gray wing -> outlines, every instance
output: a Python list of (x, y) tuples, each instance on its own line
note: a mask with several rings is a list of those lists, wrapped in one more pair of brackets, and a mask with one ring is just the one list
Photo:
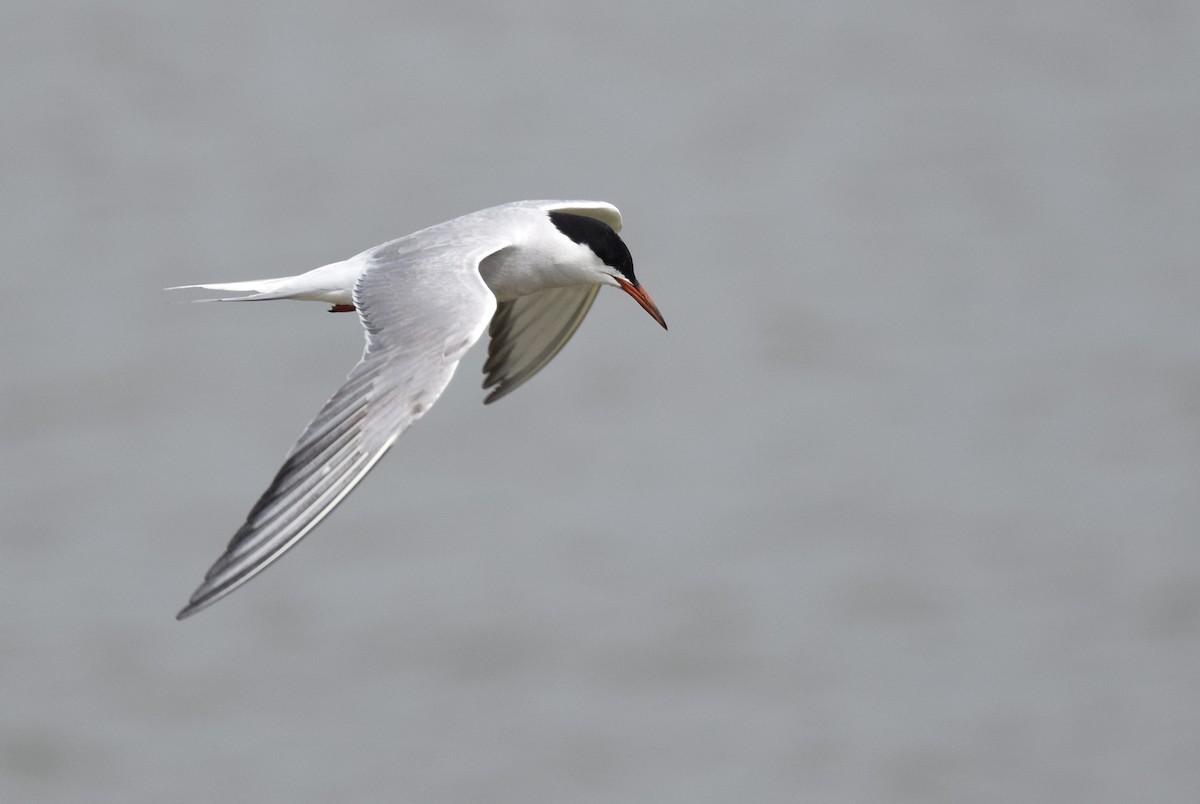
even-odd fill
[(553, 288), (500, 303), (489, 327), (490, 340), (487, 359), (483, 368), (485, 374), (484, 389), (494, 388), (485, 399), (485, 404), (496, 401), (523, 384), (547, 364), (564, 346), (581, 324), (602, 286), (596, 284)]
[(260, 572), (315, 527), (352, 490), (406, 428), (419, 418), (442, 394), (464, 352), (479, 339), (497, 304), (478, 272), (479, 260), (506, 244), (477, 239), (464, 245), (462, 236), (455, 238), (400, 239), (363, 256), (371, 262), (356, 285), (354, 298), (368, 336), (364, 355), (342, 386), (306, 428), (276, 476), (178, 617), (182, 619), (215, 602)]

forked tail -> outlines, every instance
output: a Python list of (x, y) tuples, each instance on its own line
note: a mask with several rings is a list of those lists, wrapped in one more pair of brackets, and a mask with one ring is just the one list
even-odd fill
[(281, 278), (222, 283), (199, 284), (170, 287), (165, 290), (199, 289), (236, 292), (249, 294), (240, 296), (198, 299), (193, 301), (209, 302), (216, 301), (249, 301), (294, 298), (295, 288), (291, 286), (295, 277), (283, 277)]

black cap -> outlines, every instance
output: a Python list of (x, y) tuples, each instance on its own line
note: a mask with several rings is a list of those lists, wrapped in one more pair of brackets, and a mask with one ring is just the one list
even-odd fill
[(632, 257), (627, 247), (619, 236), (609, 225), (595, 218), (558, 211), (550, 211), (548, 214), (553, 224), (566, 236), (575, 242), (589, 247), (601, 261), (618, 272), (636, 287), (638, 283), (634, 274)]

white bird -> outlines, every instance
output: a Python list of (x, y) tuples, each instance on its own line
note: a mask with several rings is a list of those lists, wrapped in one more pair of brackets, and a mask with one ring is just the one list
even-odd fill
[(256, 575), (306, 535), (344, 499), (402, 433), (438, 400), (465, 352), (488, 330), (490, 337), (483, 387), (492, 389), (484, 401), (490, 403), (506, 395), (536, 374), (564, 346), (583, 320), (602, 285), (619, 287), (635, 299), (665, 330), (665, 320), (635, 276), (630, 252), (618, 234), (622, 221), (616, 206), (594, 201), (520, 201), (481, 210), (379, 245), (350, 258), (293, 277), (179, 287), (250, 293), (243, 296), (205, 301), (310, 300), (331, 303), (334, 313), (357, 310), (366, 335), (365, 352), (344, 383), (301, 434), (274, 479), (176, 619), (183, 619), (212, 604)]

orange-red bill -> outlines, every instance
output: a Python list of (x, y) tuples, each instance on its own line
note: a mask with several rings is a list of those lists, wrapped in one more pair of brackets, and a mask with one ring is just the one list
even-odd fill
[(640, 306), (654, 318), (665, 330), (667, 327), (665, 320), (654, 302), (644, 288), (639, 285), (635, 285), (619, 277), (615, 277), (622, 289), (638, 302)]

